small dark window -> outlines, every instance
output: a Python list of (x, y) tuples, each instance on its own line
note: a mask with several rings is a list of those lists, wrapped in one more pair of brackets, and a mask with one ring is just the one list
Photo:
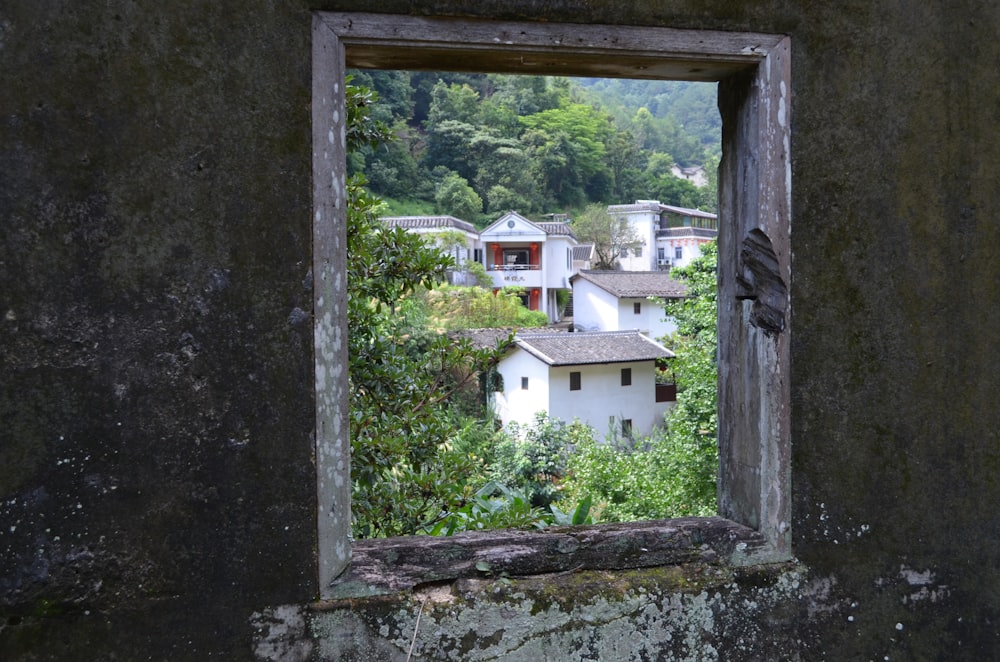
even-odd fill
[(569, 390), (574, 391), (581, 390), (581, 373), (577, 371), (569, 372), (570, 383)]
[(523, 376), (521, 379), (521, 389), (524, 390), (528, 390), (529, 377)]
[(682, 247), (678, 246), (674, 248), (674, 255), (675, 259), (681, 259), (683, 256), (683, 251)]
[(641, 247), (637, 247), (634, 249), (634, 253), (635, 257), (642, 257), (643, 252), (643, 248)]
[(626, 248), (622, 248), (619, 253), (621, 258), (627, 258), (628, 256), (628, 249)]
[(631, 439), (632, 435), (632, 419), (622, 419), (621, 424), (621, 429), (622, 437)]
[(621, 386), (630, 386), (632, 382), (632, 377), (631, 368), (621, 368)]
[(635, 315), (641, 314), (641, 302), (634, 302), (633, 306), (633, 310)]

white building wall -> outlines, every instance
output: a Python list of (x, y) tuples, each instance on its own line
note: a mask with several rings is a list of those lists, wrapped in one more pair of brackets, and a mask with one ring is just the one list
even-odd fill
[[(670, 260), (671, 268), (687, 266), (692, 260), (700, 256), (701, 252), (701, 245), (708, 242), (709, 240), (693, 238), (679, 238), (668, 240), (662, 238), (657, 245), (665, 249), (665, 257)], [(681, 248), (681, 258), (675, 257), (677, 248)]]
[[(636, 329), (648, 337), (658, 339), (675, 331), (677, 327), (673, 319), (666, 318), (664, 313), (663, 304), (659, 301), (646, 298), (623, 298), (618, 300), (617, 328), (600, 330), (621, 330)], [(639, 314), (635, 314), (635, 306), (638, 302), (640, 310)]]
[[(672, 403), (655, 403), (655, 367), (653, 361), (575, 366), (558, 366), (549, 369), (549, 416), (568, 422), (578, 419), (592, 427), (598, 440), (606, 440), (609, 430), (609, 423), (613, 417), (614, 431), (620, 432), (622, 419), (632, 419), (633, 437), (638, 438), (651, 435), (654, 425), (661, 425), (664, 415)], [(569, 391), (570, 371), (581, 372), (581, 390)], [(631, 386), (621, 386), (621, 368), (631, 368)]]
[(634, 212), (626, 214), (628, 221), (642, 242), (642, 255), (638, 257), (634, 255), (634, 250), (630, 249), (626, 258), (619, 257), (619, 263), (623, 271), (647, 271), (655, 269), (656, 258), (655, 245), (655, 232), (658, 225), (658, 216), (649, 210), (642, 212)]
[[(494, 415), (498, 417), (504, 425), (512, 421), (529, 425), (533, 420), (535, 411), (548, 411), (549, 391), (548, 366), (523, 350), (517, 349), (504, 358), (496, 367), (503, 379), (503, 390), (491, 394)], [(528, 389), (522, 389), (522, 377), (528, 377)]]
[(573, 294), (573, 323), (577, 329), (585, 331), (609, 331), (618, 330), (618, 320), (619, 316), (617, 298), (610, 293), (581, 278), (574, 281)]

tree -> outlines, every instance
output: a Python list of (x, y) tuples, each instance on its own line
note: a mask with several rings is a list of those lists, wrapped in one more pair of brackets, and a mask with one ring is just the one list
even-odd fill
[(453, 83), (449, 85), (440, 80), (431, 90), (431, 102), (426, 123), (429, 126), (437, 124), (445, 120), (457, 121), (470, 124), (476, 123), (476, 117), (478, 113), (479, 94), (468, 85)]
[[(384, 227), (377, 219), (378, 200), (365, 190), (363, 177), (355, 176), (349, 181), (347, 215), (348, 289), (350, 433), (352, 445), (353, 529), (355, 537), (391, 536), (414, 533), (446, 511), (455, 510), (474, 490), (467, 484), (481, 462), (474, 455), (455, 451), (449, 443), (459, 430), (447, 407), (450, 398), (475, 379), (476, 368), (487, 369), (498, 360), (498, 351), (476, 350), (469, 343), (422, 331), (405, 313), (416, 288), (431, 288), (442, 281), (454, 262), (414, 233)], [(375, 145), (386, 136), (385, 125), (371, 119), (368, 109), (378, 96), (347, 81), (348, 149)]]
[(456, 173), (452, 172), (445, 176), (437, 186), (435, 192), (435, 203), (437, 210), (441, 213), (451, 215), (464, 220), (473, 221), (479, 217), (483, 210), (483, 200), (475, 191), (464, 178)]
[(717, 418), (717, 270), (718, 250), (715, 241), (702, 245), (701, 255), (686, 266), (671, 270), (671, 276), (685, 283), (689, 289), (685, 298), (668, 302), (664, 311), (677, 322), (677, 330), (666, 342), (676, 355), (672, 367), (677, 386), (677, 405), (667, 414), (666, 425), (668, 443), (665, 447), (670, 470), (675, 479), (674, 499), (684, 507), (683, 514), (701, 515), (714, 514), (716, 501), (716, 482), (718, 467)]
[(607, 208), (600, 204), (588, 205), (581, 215), (574, 219), (572, 225), (575, 234), (581, 243), (593, 243), (597, 260), (596, 269), (616, 269), (621, 251), (641, 246), (642, 242), (637, 232), (624, 216), (613, 216), (607, 213)]

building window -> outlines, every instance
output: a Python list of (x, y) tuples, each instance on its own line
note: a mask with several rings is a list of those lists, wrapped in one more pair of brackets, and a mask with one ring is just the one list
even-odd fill
[(569, 391), (576, 391), (581, 390), (581, 373), (578, 371), (574, 371), (569, 373)]
[(620, 258), (627, 258), (628, 256), (628, 249), (626, 248), (621, 248), (619, 254)]
[(526, 249), (504, 249), (503, 254), (505, 266), (514, 268), (521, 267), (527, 267), (529, 264), (529, 251)]
[(633, 305), (633, 310), (634, 314), (638, 315), (641, 314), (641, 302), (634, 302)]
[(678, 260), (682, 259), (683, 254), (683, 250), (682, 247), (678, 246), (674, 248), (674, 258)]
[[(349, 403), (343, 339), (349, 332), (341, 303), (346, 290), (345, 207), (346, 156), (337, 137), (345, 135), (344, 68), (397, 69), (401, 66), (439, 72), (453, 62), (502, 73), (537, 73), (538, 54), (547, 55), (553, 64), (545, 72), (560, 75), (698, 79), (717, 82), (723, 130), (723, 164), (719, 172), (719, 225), (726, 226), (719, 238), (719, 362), (728, 368), (719, 383), (719, 515), (761, 535), (769, 547), (752, 558), (789, 559), (791, 550), (790, 367), (791, 328), (787, 314), (787, 286), (790, 282), (791, 168), (790, 157), (791, 39), (784, 35), (641, 27), (477, 20), (472, 30), (469, 21), (447, 17), (325, 12), (314, 12), (312, 61), (313, 219), (312, 242), (315, 380), (315, 449), (317, 488), (317, 554), (320, 598), (334, 596), (333, 580), (344, 572), (350, 562), (350, 439), (346, 435)], [(764, 245), (772, 259), (754, 267), (768, 269), (768, 297), (748, 298), (736, 276), (745, 270), (743, 247)], [(762, 301), (778, 308), (770, 319), (754, 312)], [(742, 175), (752, 166), (760, 176), (744, 179)]]
[(635, 247), (634, 252), (635, 257), (642, 257), (643, 253), (643, 249), (640, 245), (640, 247)]
[(524, 390), (528, 390), (529, 377), (523, 376), (521, 378), (521, 389)]
[(632, 438), (632, 419), (622, 419), (621, 424), (621, 433), (623, 438), (628, 439)]
[(665, 249), (662, 247), (658, 247), (657, 250), (657, 257), (658, 261), (662, 261), (666, 259), (665, 256)]
[(632, 382), (632, 373), (631, 368), (621, 368), (621, 386), (630, 386)]

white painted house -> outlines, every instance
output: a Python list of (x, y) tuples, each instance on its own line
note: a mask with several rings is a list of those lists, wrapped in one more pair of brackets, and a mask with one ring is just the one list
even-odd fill
[(614, 331), (634, 329), (652, 338), (660, 338), (674, 332), (676, 328), (675, 322), (665, 316), (662, 304), (657, 301), (651, 301), (650, 297), (664, 300), (682, 298), (688, 290), (684, 284), (671, 278), (668, 271), (655, 271), (639, 272), (583, 270), (571, 278), (573, 293), (573, 328), (584, 332), (599, 331)]
[(643, 437), (651, 434), (653, 427), (661, 424), (664, 415), (672, 405), (676, 394), (671, 385), (656, 385), (656, 361), (674, 357), (670, 350), (636, 331), (627, 332), (518, 334), (511, 349), (498, 365), (501, 389), (490, 395), (492, 409), (504, 425), (513, 421), (529, 425), (539, 411), (567, 422), (577, 419), (591, 426), (599, 439), (606, 439), (609, 432), (626, 437)]
[(718, 239), (718, 216), (710, 212), (662, 204), (656, 200), (639, 200), (634, 203), (608, 206), (607, 213), (615, 217), (624, 217), (633, 228), (638, 236), (641, 244), (631, 249), (624, 249), (619, 258), (620, 269), (628, 271), (668, 270), (673, 267), (685, 266), (692, 260), (700, 255), (700, 245)]
[(534, 222), (512, 211), (505, 214), (480, 233), (487, 273), (492, 277), (494, 288), (517, 286), (525, 288), (525, 302), (530, 310), (544, 310), (552, 322), (558, 321), (560, 312), (557, 302), (557, 291), (571, 289), (569, 280), (573, 273), (573, 249), (577, 243), (576, 238), (568, 224), (556, 221)]

